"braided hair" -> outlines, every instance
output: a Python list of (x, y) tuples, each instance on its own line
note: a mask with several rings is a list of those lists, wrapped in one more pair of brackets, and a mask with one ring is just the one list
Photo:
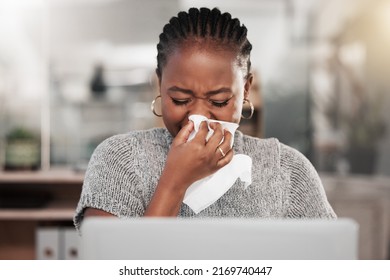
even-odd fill
[(157, 67), (156, 72), (158, 77), (161, 79), (163, 69), (167, 62), (169, 56), (176, 48), (184, 46), (187, 43), (193, 44), (214, 43), (214, 47), (220, 48), (236, 52), (237, 56), (238, 66), (245, 68), (245, 78), (247, 78), (250, 72), (250, 54), (252, 47), (251, 43), (247, 40), (247, 28), (236, 18), (232, 18), (231, 14), (227, 13), (222, 13), (217, 7), (211, 10), (207, 8), (190, 8), (188, 12), (179, 12), (177, 16), (171, 18), (169, 22), (164, 26), (163, 31), (159, 37), (159, 42), (157, 45), (158, 56), (157, 54)]

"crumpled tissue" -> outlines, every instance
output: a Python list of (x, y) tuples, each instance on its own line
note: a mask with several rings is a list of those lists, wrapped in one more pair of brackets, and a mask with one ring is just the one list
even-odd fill
[[(244, 187), (247, 188), (252, 182), (251, 174), (252, 164), (252, 160), (248, 155), (240, 154), (235, 154), (230, 163), (223, 167), (213, 174), (195, 182), (188, 188), (185, 194), (183, 202), (187, 205), (197, 214), (214, 203), (216, 201), (231, 188), (238, 178), (244, 183)], [(200, 115), (192, 115), (188, 117), (194, 124), (194, 130), (190, 135), (188, 141), (191, 141), (199, 130), (200, 123), (205, 120), (209, 126), (209, 131), (206, 137), (206, 141), (210, 138), (214, 131), (210, 127), (210, 123), (217, 122), (221, 124), (224, 129), (228, 130), (232, 135), (231, 147), (233, 146), (235, 130), (238, 128), (238, 124), (227, 122), (208, 119), (204, 116)]]

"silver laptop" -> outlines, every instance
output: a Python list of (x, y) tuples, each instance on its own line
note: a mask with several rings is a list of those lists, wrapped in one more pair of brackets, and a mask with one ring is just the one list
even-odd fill
[(125, 220), (114, 218), (88, 218), (82, 223), (81, 254), (81, 259), (142, 260), (149, 260), (153, 259), (164, 260), (228, 260), (258, 259), (281, 260), (291, 260), (295, 259), (304, 260), (327, 260), (356, 259), (358, 254), (357, 250), (358, 238), (358, 225), (351, 219), (325, 220), (272, 220), (250, 219), (213, 219), (151, 218), (137, 218)]

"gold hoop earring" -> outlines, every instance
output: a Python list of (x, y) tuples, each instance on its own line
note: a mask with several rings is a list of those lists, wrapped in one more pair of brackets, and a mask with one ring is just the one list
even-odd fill
[(245, 116), (241, 114), (241, 117), (245, 119), (251, 119), (254, 113), (254, 106), (250, 100), (246, 99), (244, 99), (243, 104), (248, 103), (249, 103), (249, 104), (251, 111), (250, 115), (247, 117), (245, 117)]
[(161, 98), (161, 95), (159, 95), (152, 101), (151, 105), (151, 109), (154, 115), (158, 117), (162, 117), (162, 114), (157, 114), (155, 110), (155, 103), (158, 98)]

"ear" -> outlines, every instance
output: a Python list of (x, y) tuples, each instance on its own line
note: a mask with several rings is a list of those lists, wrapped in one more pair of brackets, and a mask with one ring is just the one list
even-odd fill
[(156, 68), (155, 72), (157, 79), (158, 93), (161, 93), (161, 74), (157, 68)]
[(253, 77), (252, 73), (248, 73), (245, 83), (244, 88), (244, 99), (248, 99), (249, 97), (250, 89), (252, 85), (253, 81)]

